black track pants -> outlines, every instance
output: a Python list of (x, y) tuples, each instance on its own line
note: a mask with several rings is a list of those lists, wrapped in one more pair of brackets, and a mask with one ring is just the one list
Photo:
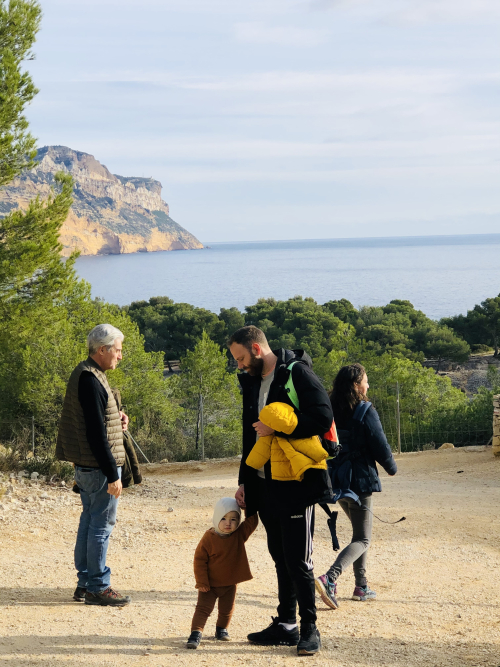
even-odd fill
[(268, 506), (266, 489), (264, 480), (259, 479), (259, 493), (258, 512), (267, 534), (268, 550), (275, 564), (278, 582), (278, 590), (279, 604), (277, 609), (279, 621), (285, 623), (296, 624), (296, 608), (298, 604), (301, 623), (315, 623), (316, 619), (315, 590), (312, 557), (312, 545), (314, 529), (314, 505), (292, 513), (290, 515), (274, 514)]

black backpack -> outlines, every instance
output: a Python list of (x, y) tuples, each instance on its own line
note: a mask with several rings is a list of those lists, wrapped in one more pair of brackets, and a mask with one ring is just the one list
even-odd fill
[[(334, 495), (332, 501), (334, 503), (343, 498), (349, 498), (361, 505), (360, 497), (350, 489), (350, 484), (352, 477), (352, 460), (363, 454), (363, 452), (358, 443), (360, 434), (366, 413), (371, 406), (371, 402), (365, 401), (361, 401), (356, 407), (352, 418), (354, 423), (345, 442), (344, 446), (340, 443), (335, 462), (335, 474), (333, 466), (329, 461), (329, 470), (332, 483), (332, 487)], [(336, 532), (336, 525), (338, 512), (330, 510), (328, 504), (319, 504), (329, 517), (327, 522), (331, 534), (333, 550), (337, 552), (340, 548)], [(341, 489), (336, 482), (340, 479), (342, 480)], [(342, 430), (340, 430), (339, 439), (341, 438)]]

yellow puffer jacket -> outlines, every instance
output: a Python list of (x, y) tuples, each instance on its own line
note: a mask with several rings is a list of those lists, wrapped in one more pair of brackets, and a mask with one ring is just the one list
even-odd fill
[[(313, 468), (327, 470), (326, 460), (328, 455), (322, 446), (318, 436), (302, 439), (290, 439), (273, 434), (259, 438), (246, 460), (247, 465), (258, 470), (271, 458), (271, 472), (273, 480), (286, 481), (301, 481), (306, 470)], [(282, 433), (291, 434), (295, 429), (298, 422), (297, 417), (292, 407), (285, 403), (275, 402), (264, 407), (259, 416), (260, 421), (274, 430)]]

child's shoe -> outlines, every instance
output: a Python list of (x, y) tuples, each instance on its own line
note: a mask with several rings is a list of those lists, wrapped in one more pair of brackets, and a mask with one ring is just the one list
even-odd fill
[(218, 626), (216, 626), (216, 630), (215, 637), (217, 640), (226, 641), (230, 641), (230, 638), (228, 632), (226, 628), (222, 628)]
[(325, 575), (322, 575), (315, 579), (315, 586), (322, 599), (326, 605), (333, 609), (338, 609), (339, 604), (336, 598), (336, 582), (332, 582), (326, 573)]
[(192, 631), (188, 639), (186, 646), (189, 649), (197, 649), (201, 641), (202, 635), (203, 634), (199, 631)]
[(376, 592), (370, 589), (368, 585), (362, 587), (356, 586), (353, 593), (352, 599), (356, 601), (363, 601), (372, 600), (376, 599)]

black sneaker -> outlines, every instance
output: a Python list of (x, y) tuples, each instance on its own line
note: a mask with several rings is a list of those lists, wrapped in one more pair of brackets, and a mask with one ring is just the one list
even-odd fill
[(299, 632), (297, 627), (291, 630), (287, 630), (280, 622), (278, 618), (273, 618), (272, 624), (262, 631), (249, 634), (247, 637), (250, 642), (260, 645), (267, 646), (277, 645), (296, 646), (299, 642)]
[(91, 593), (87, 591), (85, 595), (85, 604), (89, 605), (110, 606), (121, 607), (129, 604), (131, 600), (130, 596), (124, 596), (115, 591), (110, 586), (106, 589), (98, 593)]
[(225, 641), (230, 641), (230, 637), (229, 636), (228, 631), (226, 628), (222, 628), (218, 626), (216, 626), (215, 638), (218, 640)]
[(321, 643), (320, 634), (314, 623), (309, 623), (301, 625), (300, 636), (300, 640), (297, 646), (297, 655), (311, 655), (320, 651), (321, 647)]
[(88, 590), (84, 587), (80, 587), (78, 585), (74, 592), (73, 597), (74, 600), (80, 602), (84, 602), (85, 600), (85, 595), (87, 591)]
[(201, 641), (202, 635), (203, 634), (199, 631), (192, 631), (188, 639), (186, 646), (186, 648), (191, 649), (197, 649)]

